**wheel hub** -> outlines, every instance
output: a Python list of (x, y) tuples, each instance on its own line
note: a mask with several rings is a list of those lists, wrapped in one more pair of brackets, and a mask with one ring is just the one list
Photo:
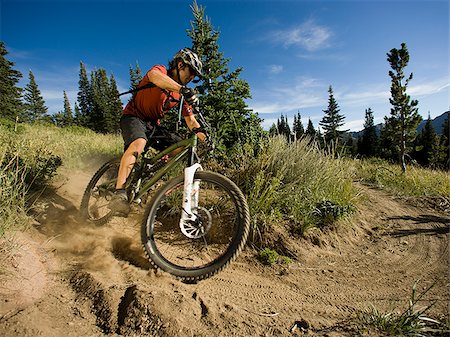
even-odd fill
[(183, 221), (180, 225), (181, 230), (183, 234), (187, 237), (191, 239), (196, 239), (204, 237), (210, 229), (212, 224), (212, 217), (209, 211), (203, 207), (199, 207), (193, 212), (197, 219), (193, 220), (189, 220)]

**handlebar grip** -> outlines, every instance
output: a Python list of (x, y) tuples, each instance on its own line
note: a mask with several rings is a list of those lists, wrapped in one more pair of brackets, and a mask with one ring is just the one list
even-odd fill
[(193, 128), (191, 131), (196, 134), (199, 133), (203, 133), (207, 134), (207, 131), (203, 128), (205, 127), (200, 126), (202, 127), (197, 128)]

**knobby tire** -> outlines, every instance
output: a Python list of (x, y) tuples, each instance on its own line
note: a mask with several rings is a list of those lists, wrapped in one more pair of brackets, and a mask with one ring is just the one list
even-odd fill
[(99, 227), (104, 225), (113, 217), (114, 213), (107, 206), (114, 192), (118, 169), (120, 161), (119, 159), (114, 159), (104, 164), (94, 175), (89, 182), (83, 195), (80, 207), (81, 216)]
[(216, 274), (235, 260), (242, 250), (248, 237), (250, 226), (250, 217), (247, 202), (242, 192), (232, 181), (220, 174), (213, 172), (197, 171), (193, 180), (200, 180), (199, 199), (199, 207), (201, 234), (194, 238), (186, 236), (181, 232), (179, 222), (181, 214), (182, 197), (184, 177), (180, 176), (169, 181), (156, 192), (146, 210), (141, 227), (141, 236), (144, 250), (154, 268), (162, 270), (187, 283), (193, 283), (212, 276)]

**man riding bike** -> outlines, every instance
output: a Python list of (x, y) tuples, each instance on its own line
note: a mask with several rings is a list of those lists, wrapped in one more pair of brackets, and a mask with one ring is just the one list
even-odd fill
[[(178, 51), (169, 63), (169, 69), (162, 65), (156, 65), (151, 68), (140, 82), (138, 88), (146, 86), (146, 88), (136, 92), (125, 107), (120, 122), (124, 144), (124, 153), (121, 159), (118, 174), (115, 194), (108, 207), (117, 213), (127, 215), (131, 209), (127, 199), (127, 193), (124, 187), (126, 180), (132, 169), (138, 155), (142, 153), (148, 141), (148, 135), (153, 133), (169, 135), (170, 140), (160, 145), (165, 148), (180, 140), (178, 136), (171, 133), (159, 125), (161, 120), (171, 108), (178, 104), (182, 96), (184, 97), (182, 114), (189, 129), (192, 130), (201, 127), (193, 114), (193, 106), (198, 105), (198, 96), (194, 90), (185, 86), (196, 77), (202, 77), (202, 64), (197, 54), (187, 47)], [(197, 135), (201, 141), (206, 138), (204, 133), (198, 131)]]

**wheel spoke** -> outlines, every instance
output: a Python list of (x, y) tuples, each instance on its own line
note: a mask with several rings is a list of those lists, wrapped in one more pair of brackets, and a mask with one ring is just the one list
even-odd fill
[(167, 265), (184, 270), (200, 270), (214, 264), (219, 263), (230, 250), (237, 249), (236, 244), (238, 235), (239, 223), (240, 219), (237, 201), (233, 194), (222, 184), (216, 181), (216, 175), (209, 179), (204, 178), (200, 179), (200, 187), (198, 199), (198, 207), (194, 210), (195, 220), (182, 222), (180, 227), (180, 217), (182, 213), (188, 214), (189, 212), (181, 207), (184, 187), (183, 182), (175, 183), (167, 187), (160, 192), (145, 223), (147, 238), (144, 246), (152, 245), (147, 251), (152, 259), (162, 265)]
[(117, 161), (110, 161), (102, 166), (94, 175), (89, 183), (83, 196), (80, 208), (83, 215), (89, 220), (98, 225), (104, 224), (111, 218), (112, 213), (108, 206), (115, 189), (115, 183), (117, 175), (119, 162)]

